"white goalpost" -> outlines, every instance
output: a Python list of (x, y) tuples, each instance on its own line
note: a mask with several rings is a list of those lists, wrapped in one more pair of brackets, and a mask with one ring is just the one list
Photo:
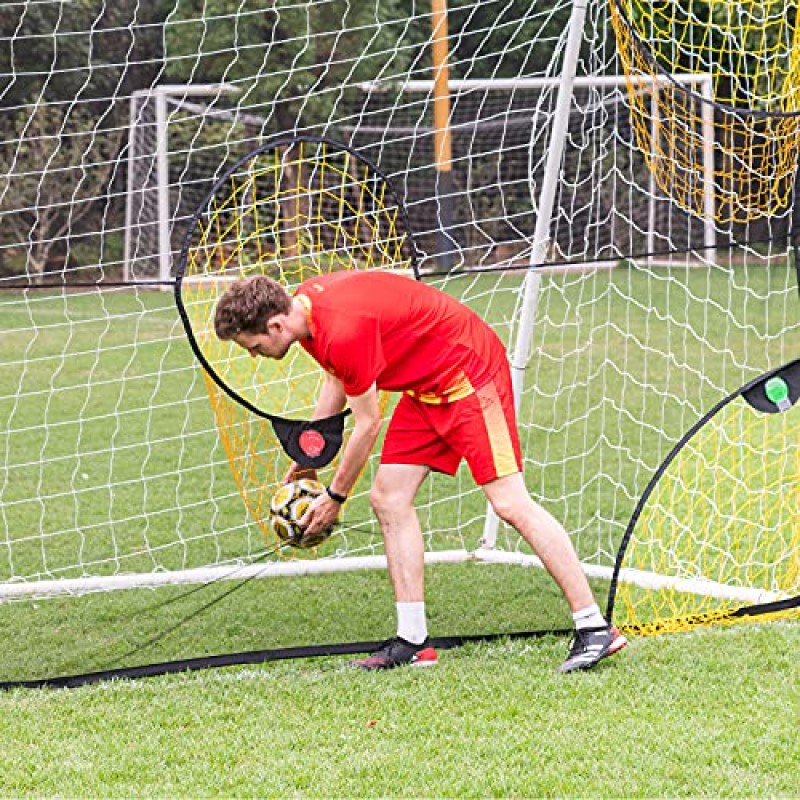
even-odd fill
[[(123, 280), (132, 282), (154, 277), (166, 284), (172, 280), (174, 253), (172, 243), (172, 231), (181, 220), (175, 218), (175, 211), (170, 195), (169, 150), (169, 130), (170, 114), (178, 104), (185, 104), (188, 97), (216, 99), (225, 94), (236, 94), (237, 88), (230, 84), (166, 84), (133, 92), (130, 98), (124, 238)], [(200, 113), (214, 114), (211, 108), (205, 105)]]
[[(448, 188), (453, 219), (444, 219), (436, 139), (443, 123), (434, 114), (437, 84), (421, 54), (432, 44), (431, 11), (416, 2), (404, 18), (377, 2), (375, 13), (325, 2), (277, 12), (267, 39), (256, 17), (242, 9), (212, 19), (177, 5), (164, 19), (160, 70), (147, 71), (155, 56), (132, 49), (110, 89), (43, 102), (21, 96), (0, 148), (5, 177), (0, 182), (0, 314), (4, 321), (0, 397), (0, 602), (127, 589), (385, 568), (382, 540), (366, 499), (375, 458), (345, 509), (341, 530), (314, 556), (290, 552), (263, 563), (264, 540), (236, 490), (199, 367), (191, 355), (169, 294), (150, 289), (171, 287), (186, 222), (224, 168), (274, 133), (309, 133), (343, 141), (379, 165), (396, 187), (416, 236), (422, 277), (478, 310), (509, 348), (528, 488), (569, 530), (588, 576), (603, 582), (611, 577), (617, 548), (637, 498), (673, 444), (698, 417), (730, 390), (796, 355), (800, 323), (791, 203), (765, 218), (745, 222), (722, 219), (718, 174), (726, 139), (713, 104), (714, 72), (625, 73), (605, 2), (475, 3), (451, 11), (447, 130), (453, 144)], [(501, 526), (464, 470), (453, 479), (433, 475), (418, 495), (428, 564), (481, 563), (541, 566), (510, 529)], [(689, 183), (704, 211), (699, 215), (659, 183), (653, 162), (670, 158), (662, 143), (688, 132), (700, 152)], [(679, 91), (698, 99), (698, 119), (688, 124), (664, 117), (663, 98)], [(642, 570), (631, 580), (699, 588), (689, 581)], [(152, 31), (133, 20), (112, 26), (144, 44)], [(641, 147), (642, 126), (658, 141), (652, 153)], [(637, 96), (652, 113), (645, 123), (637, 119)], [(97, 61), (87, 80), (111, 68)], [(443, 260), (442, 241), (453, 244)]]

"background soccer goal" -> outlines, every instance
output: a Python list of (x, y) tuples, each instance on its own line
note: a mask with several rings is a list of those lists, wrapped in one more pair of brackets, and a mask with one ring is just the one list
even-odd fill
[[(238, 492), (200, 368), (193, 359), (171, 295), (179, 248), (194, 210), (227, 167), (271, 136), (305, 134), (341, 140), (380, 167), (400, 195), (415, 235), (422, 277), (474, 307), (506, 341), (515, 376), (527, 487), (569, 530), (600, 600), (605, 595), (624, 532), (640, 496), (677, 441), (707, 412), (738, 388), (800, 356), (796, 197), (799, 83), (795, 3), (741, 2), (739, 15), (689, 0), (655, 6), (626, 0), (403, 2), (240, 3), (188, 0), (154, 4), (85, 2), (69, 11), (47, 1), (14, 3), (2, 17), (0, 148), (0, 627), (7, 642), (0, 681), (57, 675), (203, 654), (380, 638), (392, 632), (391, 598), (383, 566), (381, 538), (366, 501), (372, 462), (346, 509), (341, 530), (310, 559), (265, 554), (265, 539)], [(538, 570), (519, 570), (537, 562), (511, 531), (498, 527), (467, 472), (425, 483), (419, 509), (431, 565), (428, 583), (432, 632), (465, 634), (565, 627), (570, 618), (551, 581)], [(747, 592), (747, 568), (729, 580)]]

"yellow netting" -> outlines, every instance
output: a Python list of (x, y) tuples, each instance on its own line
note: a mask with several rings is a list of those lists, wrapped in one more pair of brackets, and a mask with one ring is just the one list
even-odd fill
[[(283, 360), (254, 359), (233, 343), (219, 341), (214, 334), (213, 321), (216, 303), (232, 279), (261, 274), (277, 278), (290, 289), (312, 276), (338, 270), (410, 270), (410, 246), (400, 210), (390, 195), (387, 184), (374, 170), (347, 151), (324, 143), (302, 141), (292, 146), (272, 148), (249, 159), (228, 178), (198, 220), (188, 252), (181, 295), (197, 345), (215, 372), (229, 388), (258, 408), (281, 417), (309, 419), (323, 378), (321, 368), (298, 346), (294, 346)], [(206, 374), (205, 382), (219, 435), (244, 503), (270, 546), (279, 543), (269, 524), (269, 501), (290, 463), (269, 423), (232, 399)], [(292, 551), (291, 556), (316, 556), (314, 551)]]
[[(800, 595), (800, 405), (780, 414), (761, 414), (739, 397), (716, 415), (685, 445), (664, 472), (642, 510), (625, 553), (622, 570), (638, 570), (657, 578), (674, 580), (676, 585), (650, 589), (624, 580), (618, 586), (614, 619), (624, 629), (642, 634), (673, 632), (711, 623), (733, 623), (753, 618), (730, 616), (739, 607)], [(800, 615), (797, 609), (761, 619)]]
[[(648, 2), (644, 0), (610, 0), (612, 22), (627, 83), (635, 139), (660, 189), (688, 212), (723, 223), (743, 222), (776, 214), (786, 208), (790, 198), (800, 151), (800, 42), (796, 23), (797, 3), (780, 0), (746, 0), (742, 2)], [(669, 77), (679, 74), (710, 75), (710, 85), (677, 83)]]

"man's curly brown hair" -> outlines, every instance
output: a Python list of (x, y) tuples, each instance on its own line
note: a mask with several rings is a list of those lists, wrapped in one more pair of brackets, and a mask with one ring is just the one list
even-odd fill
[(256, 276), (235, 281), (225, 292), (218, 302), (215, 312), (214, 326), (217, 337), (222, 340), (230, 340), (240, 333), (258, 334), (266, 332), (267, 324), (272, 317), (290, 312), (292, 302), (291, 297), (280, 283), (266, 276)]

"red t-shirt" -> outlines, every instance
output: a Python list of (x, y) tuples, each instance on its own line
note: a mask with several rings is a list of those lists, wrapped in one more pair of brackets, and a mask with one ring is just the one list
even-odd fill
[(341, 380), (348, 396), (360, 396), (374, 384), (381, 390), (406, 392), (427, 403), (446, 403), (466, 396), (490, 381), (506, 359), (505, 348), (497, 335), (476, 313), (438, 289), (401, 275), (383, 272), (354, 272), (331, 273), (301, 283), (296, 294), (306, 306), (312, 338), (300, 340), (301, 345), (325, 369)]

